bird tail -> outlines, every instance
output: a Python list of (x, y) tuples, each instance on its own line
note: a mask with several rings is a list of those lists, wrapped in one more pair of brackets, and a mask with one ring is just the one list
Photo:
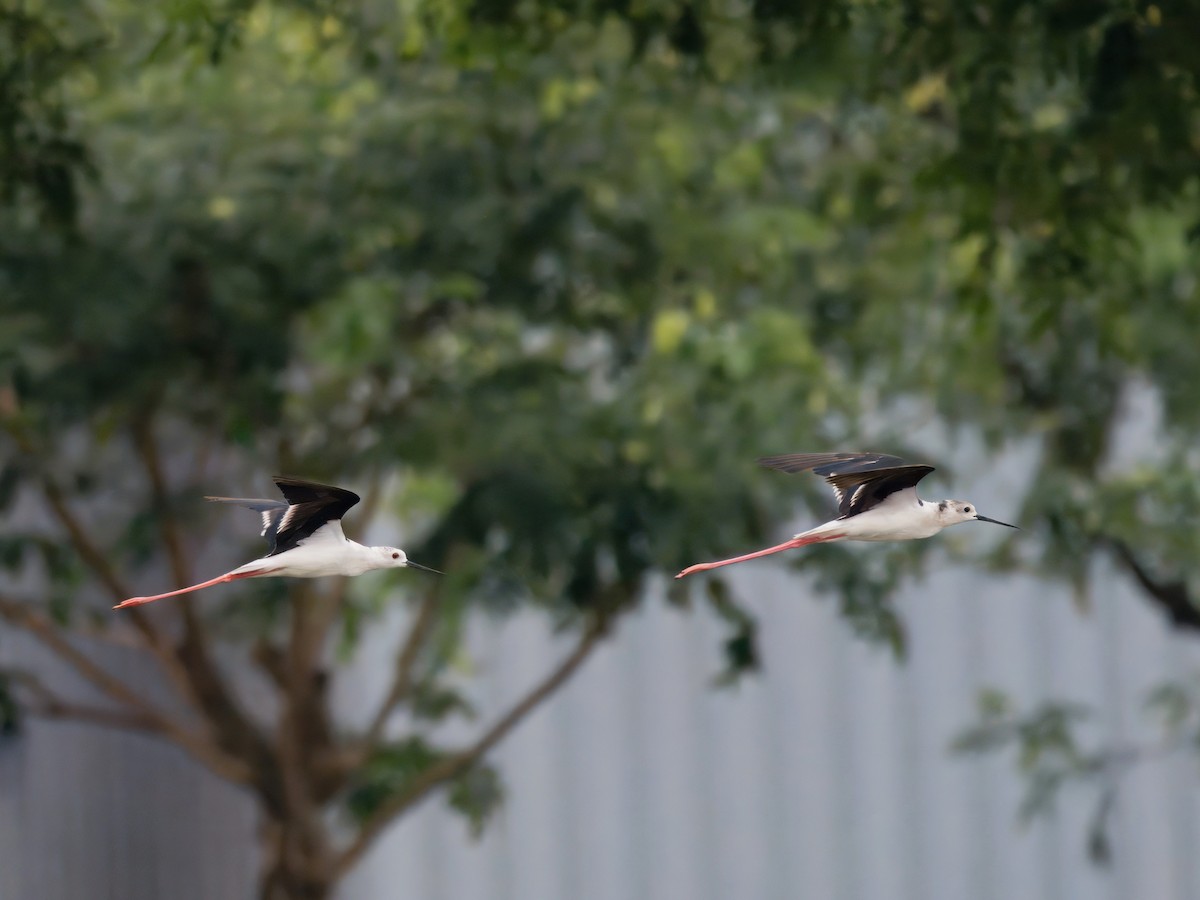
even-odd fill
[(286, 509), (289, 505), (286, 501), (271, 499), (241, 498), (234, 498), (210, 496), (205, 496), (205, 500), (216, 502), (241, 506), (260, 513), (269, 511)]

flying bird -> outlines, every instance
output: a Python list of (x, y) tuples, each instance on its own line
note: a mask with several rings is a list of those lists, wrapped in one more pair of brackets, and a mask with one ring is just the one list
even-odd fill
[(346, 538), (341, 527), (341, 519), (361, 498), (354, 493), (344, 489), (289, 477), (277, 476), (273, 479), (286, 500), (206, 497), (210, 501), (244, 506), (261, 514), (263, 526), (262, 534), (270, 546), (267, 554), (214, 579), (180, 589), (150, 596), (129, 598), (113, 608), (118, 609), (140, 605), (164, 598), (201, 590), (218, 584), (246, 578), (275, 576), (311, 578), (335, 575), (356, 576), (375, 569), (409, 567), (438, 574), (442, 573), (410, 561), (403, 550), (392, 547), (368, 547)]
[(969, 521), (988, 522), (1012, 528), (1016, 526), (980, 515), (972, 503), (957, 500), (923, 501), (917, 496), (916, 485), (935, 467), (907, 462), (899, 457), (882, 454), (845, 452), (841, 453), (794, 454), (760, 458), (759, 465), (789, 473), (812, 471), (821, 476), (832, 486), (839, 505), (839, 517), (795, 536), (782, 544), (733, 558), (690, 566), (679, 573), (676, 578), (812, 544), (839, 541), (889, 541), (927, 538), (952, 525)]

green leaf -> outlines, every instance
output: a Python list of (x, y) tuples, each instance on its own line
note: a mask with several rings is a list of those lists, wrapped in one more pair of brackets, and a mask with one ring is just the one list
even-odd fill
[(358, 821), (366, 820), (394, 796), (401, 794), (424, 772), (445, 756), (442, 752), (435, 749), (421, 737), (414, 737), (381, 747), (355, 775), (344, 802), (349, 814)]
[(479, 838), (488, 822), (499, 808), (504, 799), (504, 788), (497, 773), (492, 767), (482, 764), (476, 764), (455, 780), (449, 789), (448, 800), (452, 808), (467, 818), (472, 838)]
[(415, 685), (410, 702), (413, 715), (420, 719), (436, 722), (440, 722), (452, 715), (456, 714), (472, 720), (475, 716), (475, 711), (471, 704), (457, 691), (451, 688), (426, 681)]

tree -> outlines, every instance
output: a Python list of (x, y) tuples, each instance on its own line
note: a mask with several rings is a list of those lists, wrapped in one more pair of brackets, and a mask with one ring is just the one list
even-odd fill
[[(479, 828), (503, 792), (485, 753), (561, 685), (663, 572), (763, 540), (790, 508), (751, 463), (762, 451), (860, 444), (864, 421), (893, 423), (871, 442), (903, 451), (906, 412), (939, 417), (994, 444), (1025, 437), (1044, 449), (1023, 508), (1033, 539), (1005, 546), (993, 563), (1082, 579), (1096, 553), (1114, 553), (1150, 597), (1192, 620), (1189, 496), (1178, 481), (1196, 425), (1189, 398), (1196, 267), (1186, 243), (1196, 187), (1184, 118), (1195, 115), (1195, 61), (1183, 39), (1200, 14), (1112, 4), (829, 4), (818, 14), (775, 5), (428, 2), (408, 6), (205, 3), (165, 13), (111, 3), (102, 18), (49, 5), (4, 18), (9, 45), (24, 54), (0, 93), (8, 127), (0, 341), (1, 501), (36, 504), (51, 524), (3, 533), (0, 550), (10, 570), (45, 580), (46, 592), (0, 594), (0, 614), (101, 689), (110, 705), (96, 708), (59, 695), (29, 671), (7, 673), (26, 711), (146, 731), (177, 743), (214, 772), (253, 791), (266, 823), (261, 897), (323, 898), (386, 826), (438, 788)], [(212, 523), (195, 498), (233, 481), (248, 488), (272, 468), (364, 487), (366, 508), (411, 528), (413, 557), (451, 573), (440, 583), (384, 575), (336, 585), (259, 584), (114, 617), (102, 607), (132, 594), (129, 575), (164, 558), (177, 584), (196, 576), (186, 550)], [(526, 604), (578, 637), (574, 651), (467, 746), (442, 746), (436, 724), (469, 713), (469, 690), (448, 671), (466, 617), (483, 608), (502, 613)], [(903, 628), (884, 600), (898, 579), (918, 571), (930, 544), (874, 548), (869, 562), (835, 546), (806, 556), (857, 630), (902, 650)], [(363, 624), (397, 601), (411, 611), (390, 687), (364, 731), (337, 722), (327, 702), (337, 636), (350, 648)], [(1162, 463), (1123, 479), (1103, 468), (1124, 392), (1132, 382), (1153, 384), (1164, 402)], [(93, 661), (89, 640), (131, 641), (174, 688), (176, 708), (160, 707)], [(279, 708), (269, 717), (247, 711), (213, 649), (236, 645), (274, 684)], [(755, 665), (754, 625), (715, 578), (708, 599), (729, 623), (729, 676)], [(51, 193), (29, 159), (58, 159)], [(17, 148), (70, 146), (59, 158)], [(1175, 505), (1142, 506), (1147, 491)]]
[[(573, 44), (554, 47), (493, 81), (433, 50), (396, 69), (367, 75), (357, 35), (335, 20), (263, 6), (237, 24), (237, 43), (216, 66), (189, 59), (194, 43), (135, 11), (107, 24), (119, 37), (76, 82), (61, 83), (98, 170), (75, 221), (54, 232), (24, 206), (8, 227), (4, 427), (10, 500), (37, 502), (53, 524), (4, 535), (6, 562), (48, 580), (48, 595), (4, 593), (0, 613), (102, 690), (107, 706), (61, 696), (31, 672), (9, 673), (30, 712), (143, 730), (175, 742), (216, 774), (250, 789), (265, 820), (262, 897), (324, 897), (388, 824), (438, 788), (479, 827), (501, 793), (484, 753), (572, 674), (623, 613), (640, 601), (645, 581), (723, 543), (756, 538), (784, 507), (744, 488), (755, 436), (783, 433), (770, 402), (801, 403), (815, 386), (842, 391), (790, 316), (765, 308), (735, 327), (709, 328), (735, 266), (754, 265), (761, 236), (790, 215), (770, 198), (742, 110), (715, 91), (690, 99), (684, 81), (664, 85), (680, 109), (634, 90), (669, 74), (622, 72), (628, 42), (618, 31), (597, 44), (593, 75), (572, 70)], [(103, 607), (134, 592), (128, 573), (163, 556), (177, 584), (196, 577), (189, 553), (211, 522), (194, 501), (214, 480), (278, 469), (367, 486), (365, 506), (403, 518), (423, 540), (413, 555), (451, 573), (444, 582), (360, 580), (324, 595), (305, 585), (276, 585), (114, 616)], [(537, 604), (555, 625), (578, 633), (576, 649), (504, 715), (462, 748), (438, 741), (436, 723), (471, 711), (449, 668), (467, 614), (480, 606), (500, 610)], [(333, 643), (401, 597), (412, 605), (391, 685), (367, 728), (353, 732), (328, 709)], [(178, 710), (155, 703), (93, 662), (87, 641), (110, 637), (132, 642), (174, 690)], [(238, 644), (275, 686), (278, 709), (265, 717), (248, 710), (214, 648)], [(716, 594), (732, 626), (730, 657), (738, 667), (753, 664), (752, 623)], [(745, 143), (719, 191), (688, 182)], [(732, 203), (748, 178), (762, 208), (749, 217)], [(709, 214), (739, 218), (736, 247)], [(693, 140), (710, 121), (720, 125), (706, 145)], [(698, 274), (687, 261), (698, 252), (710, 260)]]

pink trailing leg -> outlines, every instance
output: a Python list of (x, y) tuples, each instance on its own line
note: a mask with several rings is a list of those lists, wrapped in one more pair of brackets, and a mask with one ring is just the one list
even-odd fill
[(180, 589), (151, 596), (130, 598), (114, 606), (115, 610), (139, 605), (165, 598), (193, 592), (230, 581), (273, 574), (273, 569), (264, 571), (242, 572), (230, 572), (208, 581)]
[(674, 577), (678, 579), (695, 572), (705, 571), (787, 550), (814, 544), (838, 540), (846, 535), (838, 533), (817, 535), (798, 536), (778, 545), (736, 557), (718, 561), (691, 565)]

